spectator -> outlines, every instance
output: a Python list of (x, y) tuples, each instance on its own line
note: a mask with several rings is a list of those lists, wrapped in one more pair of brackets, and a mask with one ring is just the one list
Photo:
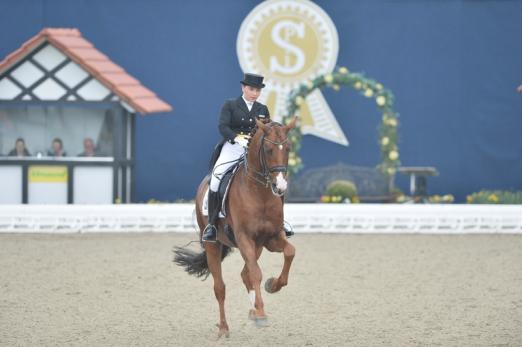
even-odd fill
[(12, 149), (8, 154), (8, 156), (25, 157), (31, 156), (30, 155), (30, 154), (26, 148), (25, 146), (25, 142), (23, 138), (18, 138), (15, 143), (15, 148)]
[(48, 156), (57, 157), (62, 157), (66, 156), (66, 152), (63, 149), (63, 143), (61, 139), (59, 138), (55, 138), (52, 142), (52, 149), (47, 152)]
[(96, 148), (92, 139), (90, 138), (85, 138), (83, 142), (84, 147), (84, 151), (77, 156), (84, 157), (92, 157), (97, 156)]

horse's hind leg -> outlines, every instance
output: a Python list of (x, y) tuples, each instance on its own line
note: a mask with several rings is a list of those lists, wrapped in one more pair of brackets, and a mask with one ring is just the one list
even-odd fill
[(207, 258), (208, 267), (213, 277), (214, 283), (214, 292), (219, 305), (220, 318), (218, 326), (219, 330), (218, 337), (224, 336), (229, 337), (229, 329), (228, 325), (226, 321), (224, 304), (225, 298), (225, 286), (222, 275), (221, 260), (222, 246), (219, 242), (218, 244), (205, 242), (205, 247)]
[(265, 283), (265, 290), (270, 293), (274, 293), (279, 291), (282, 287), (287, 285), (291, 264), (295, 255), (295, 247), (287, 241), (287, 239), (283, 237), (281, 232), (281, 236), (279, 238), (270, 240), (267, 244), (266, 247), (269, 251), (274, 252), (283, 252), (284, 256), (284, 262), (282, 272), (278, 278), (269, 278)]

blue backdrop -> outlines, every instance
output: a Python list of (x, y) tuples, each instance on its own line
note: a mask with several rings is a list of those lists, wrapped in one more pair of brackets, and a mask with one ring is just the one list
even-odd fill
[[(441, 176), (428, 180), (431, 194), (453, 193), (460, 202), (470, 193), (483, 189), (521, 190), (522, 184), (522, 96), (515, 91), (522, 82), (522, 1), (353, 0), (349, 1), (316, 1), (330, 16), (337, 27), (340, 42), (338, 64), (376, 79), (392, 90), (396, 97), (396, 109), (400, 114), (400, 160), (404, 166), (436, 166)], [(140, 117), (137, 122), (136, 155), (137, 201), (192, 198), (200, 178), (204, 175), (212, 147), (218, 141), (217, 120), (223, 100), (240, 94), (239, 84), (242, 74), (235, 51), (236, 39), (241, 22), (259, 1), (223, 0), (219, 1), (41, 0), (0, 0), (0, 57), (4, 57), (45, 27), (76, 27), (100, 50), (175, 108), (168, 114)], [(350, 147), (344, 147), (310, 136), (304, 137), (302, 155), (307, 168), (342, 162), (370, 167), (378, 164), (377, 128), (381, 116), (372, 102), (347, 88), (339, 92), (325, 91), (325, 96), (350, 142)], [(398, 176), (396, 181), (407, 192), (407, 178)]]

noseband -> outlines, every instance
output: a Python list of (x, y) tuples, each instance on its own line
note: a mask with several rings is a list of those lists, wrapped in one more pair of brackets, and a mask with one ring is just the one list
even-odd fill
[[(271, 140), (265, 137), (267, 133), (263, 132), (259, 149), (258, 155), (261, 168), (261, 171), (251, 170), (255, 175), (247, 175), (259, 183), (263, 185), (267, 188), (270, 186), (273, 187), (274, 183), (270, 174), (278, 172), (283, 173), (287, 173), (287, 165), (277, 165), (269, 167), (266, 160), (266, 154), (264, 144), (265, 141), (275, 145), (280, 149), (282, 149), (283, 145), (288, 142), (288, 138), (280, 142)], [(248, 165), (248, 160), (244, 159), (245, 167), (247, 174), (249, 170)], [(281, 124), (273, 122), (268, 125), (270, 128), (274, 126), (281, 126)], [(282, 196), (285, 193), (279, 194), (271, 190), (276, 195)]]

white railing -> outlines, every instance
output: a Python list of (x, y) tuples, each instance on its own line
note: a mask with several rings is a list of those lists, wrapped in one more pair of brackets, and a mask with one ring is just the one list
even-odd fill
[[(321, 232), (332, 233), (522, 233), (522, 205), (456, 205), (368, 204), (286, 204), (285, 209), (285, 218), (294, 228), (297, 233)], [(151, 205), (131, 204), (129, 205), (0, 205), (0, 232), (60, 233), (89, 232), (196, 232), (196, 227), (193, 204), (163, 204)]]

